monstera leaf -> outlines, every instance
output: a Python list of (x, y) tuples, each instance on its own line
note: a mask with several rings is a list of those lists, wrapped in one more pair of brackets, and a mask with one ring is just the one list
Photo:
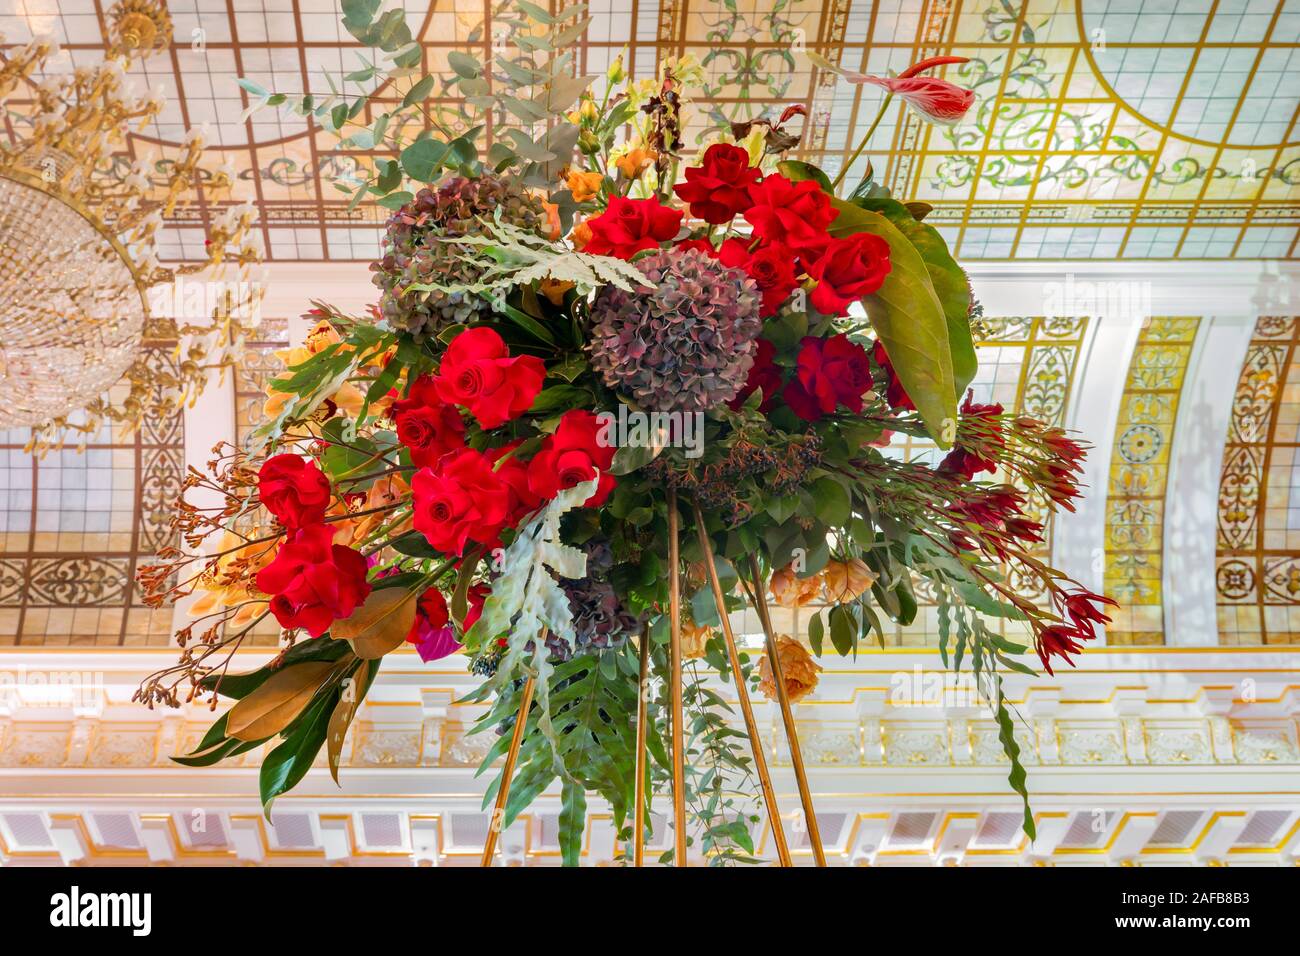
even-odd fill
[(491, 594), (486, 600), (480, 617), (466, 636), (466, 644), (472, 651), (503, 635), (508, 643), (495, 675), (481, 689), (495, 694), (526, 671), (534, 675), (539, 713), (538, 727), (551, 744), (557, 772), (566, 776), (550, 715), (549, 685), (552, 669), (544, 639), (544, 628), (574, 644), (576, 637), (567, 596), (552, 575), (578, 579), (586, 576), (586, 554), (561, 542), (559, 524), (562, 514), (582, 504), (595, 493), (599, 479), (594, 479), (563, 491), (522, 526), (502, 558), (500, 575), (493, 581)]
[(957, 410), (956, 391), (947, 320), (924, 260), (910, 240), (882, 214), (833, 198), (832, 205), (839, 213), (828, 229), (831, 235), (841, 238), (860, 233), (871, 233), (888, 241), (892, 268), (878, 292), (862, 302), (902, 384), (913, 401), (929, 433), (940, 448), (949, 448), (956, 431)]

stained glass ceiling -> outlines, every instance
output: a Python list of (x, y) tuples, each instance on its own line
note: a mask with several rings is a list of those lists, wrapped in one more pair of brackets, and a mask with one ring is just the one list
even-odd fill
[[(977, 107), (954, 129), (932, 128), (890, 112), (864, 159), (897, 195), (933, 204), (932, 217), (964, 260), (1051, 259), (1295, 258), (1300, 210), (1300, 148), (1296, 128), (1300, 91), (1300, 0), (590, 0), (595, 20), (578, 53), (582, 70), (599, 73), (624, 48), (634, 76), (651, 75), (661, 57), (691, 53), (705, 63), (708, 81), (689, 131), (700, 137), (719, 124), (804, 102), (813, 117), (801, 150), (834, 173), (876, 114), (878, 90), (848, 84), (813, 67), (801, 52), (812, 48), (849, 70), (896, 72), (923, 56), (949, 52), (971, 58), (945, 75), (978, 91)], [(171, 49), (136, 68), (141, 83), (164, 86), (171, 101), (159, 124), (132, 139), (129, 158), (167, 155), (189, 127), (202, 124), (261, 208), (268, 257), (280, 261), (355, 260), (373, 256), (383, 209), (352, 209), (331, 182), (348, 171), (348, 159), (332, 149), (336, 140), (296, 117), (263, 111), (241, 120), (247, 100), (235, 81), (240, 75), (276, 91), (327, 93), (326, 79), (357, 68), (360, 49), (340, 26), (335, 0), (169, 0), (176, 36)], [(0, 31), (11, 44), (43, 32), (60, 40), (62, 69), (103, 55), (106, 0), (0, 0)], [(426, 68), (449, 76), (448, 52), (491, 45), (491, 0), (448, 0), (426, 4), (405, 0), (408, 19), (423, 42)], [(209, 204), (180, 209), (167, 235), (171, 257), (198, 258)]]

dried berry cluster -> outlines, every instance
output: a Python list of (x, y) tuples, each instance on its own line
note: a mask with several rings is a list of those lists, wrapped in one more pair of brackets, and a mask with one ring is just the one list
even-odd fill
[(822, 462), (821, 442), (815, 431), (790, 438), (783, 446), (760, 445), (743, 438), (730, 445), (720, 459), (702, 464), (680, 463), (663, 456), (646, 467), (645, 472), (650, 478), (682, 492), (705, 508), (719, 512), (730, 527), (746, 521), (753, 509), (750, 499), (760, 490), (767, 496), (782, 497), (792, 493), (802, 486), (809, 471)]

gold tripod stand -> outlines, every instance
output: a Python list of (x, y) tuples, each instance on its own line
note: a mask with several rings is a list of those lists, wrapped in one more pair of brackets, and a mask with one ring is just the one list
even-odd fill
[[(681, 625), (680, 556), (680, 519), (676, 489), (667, 489), (670, 635), (670, 721), (674, 848), (673, 861), (676, 866), (687, 866)], [(722, 627), (735, 686), (780, 866), (792, 866), (788, 843), (748, 692), (742, 677), (738, 650), (724, 602), (724, 593), (716, 570), (715, 553), (698, 504), (692, 505), (692, 515)], [(764, 632), (766, 651), (775, 686), (814, 860), (818, 867), (826, 865), (819, 829), (766, 600), (765, 583), (757, 557), (750, 554), (748, 575), (754, 606)], [(638, 697), (633, 837), (633, 866), (644, 866), (647, 695), (649, 631), (641, 635)], [(533, 679), (528, 677), (506, 760), (481, 865), (491, 865), (532, 696)]]

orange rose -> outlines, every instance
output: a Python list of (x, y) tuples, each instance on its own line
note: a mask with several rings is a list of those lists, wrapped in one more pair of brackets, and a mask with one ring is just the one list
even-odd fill
[(820, 574), (805, 578), (798, 578), (795, 573), (791, 564), (771, 574), (770, 590), (777, 604), (783, 607), (792, 608), (804, 606), (816, 600), (821, 586)]
[(845, 562), (831, 560), (823, 571), (822, 576), (826, 597), (829, 602), (836, 604), (846, 604), (852, 602), (872, 587), (878, 576), (860, 559), (854, 558)]
[[(798, 702), (816, 688), (822, 668), (815, 662), (812, 656), (804, 646), (787, 635), (777, 635), (776, 645), (788, 700), (792, 703)], [(768, 657), (766, 653), (759, 661), (760, 679), (759, 689), (769, 699), (777, 699), (777, 691)]]

